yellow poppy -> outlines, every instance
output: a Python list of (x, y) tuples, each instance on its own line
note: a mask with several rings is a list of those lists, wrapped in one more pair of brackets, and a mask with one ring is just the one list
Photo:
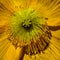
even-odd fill
[(60, 60), (60, 0), (0, 0), (0, 60)]

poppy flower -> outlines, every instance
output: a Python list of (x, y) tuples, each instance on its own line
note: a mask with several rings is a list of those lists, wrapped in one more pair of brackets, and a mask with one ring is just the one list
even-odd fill
[(0, 0), (0, 59), (3, 60), (60, 60), (60, 51), (59, 53), (60, 49), (60, 43), (59, 45), (60, 41), (60, 0)]

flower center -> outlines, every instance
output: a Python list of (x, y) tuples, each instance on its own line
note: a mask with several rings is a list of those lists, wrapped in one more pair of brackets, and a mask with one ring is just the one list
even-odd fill
[(25, 53), (26, 51), (26, 54), (36, 54), (40, 52), (45, 50), (46, 48), (47, 47), (48, 47), (50, 40), (52, 36), (48, 26), (47, 25), (44, 19), (40, 18), (42, 17), (37, 13), (38, 12), (31, 9), (25, 9), (27, 10), (22, 10), (15, 13), (15, 16), (12, 16), (11, 20), (9, 24), (9, 27), (10, 35), (9, 39), (12, 43), (14, 45), (17, 47), (27, 46), (26, 49)]

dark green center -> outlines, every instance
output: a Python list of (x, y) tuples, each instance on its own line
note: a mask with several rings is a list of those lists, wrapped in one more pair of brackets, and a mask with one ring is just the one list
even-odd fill
[(30, 30), (32, 26), (32, 21), (30, 19), (26, 19), (26, 21), (25, 19), (23, 23), (22, 21), (22, 25), (26, 30)]

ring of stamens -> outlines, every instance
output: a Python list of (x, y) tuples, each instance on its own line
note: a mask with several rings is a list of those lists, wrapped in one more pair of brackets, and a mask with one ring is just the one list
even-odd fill
[(46, 23), (44, 19), (41, 18), (41, 17), (37, 12), (30, 9), (25, 9), (27, 10), (20, 11), (16, 13), (16, 16), (13, 16), (10, 23), (9, 28), (10, 26), (9, 30), (10, 28), (10, 34), (9, 39), (15, 47), (21, 47), (26, 46), (26, 48), (25, 53), (31, 55), (39, 53), (45, 50), (49, 45), (51, 37), (52, 37), (51, 32), (49, 29), (49, 28)]

